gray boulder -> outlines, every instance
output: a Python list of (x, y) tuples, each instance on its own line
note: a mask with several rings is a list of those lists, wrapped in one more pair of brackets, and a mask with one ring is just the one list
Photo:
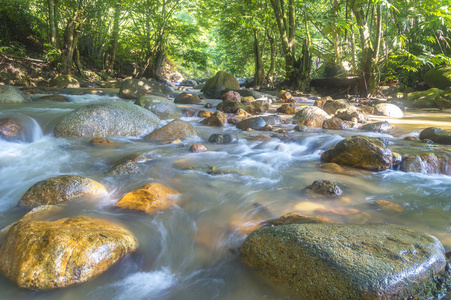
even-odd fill
[(350, 106), (350, 105), (346, 100), (338, 99), (340, 100), (335, 100), (329, 101), (325, 103), (322, 109), (328, 114), (335, 114), (338, 110), (343, 109), (344, 109)]
[(174, 93), (169, 87), (162, 84), (154, 80), (150, 81), (143, 79), (126, 79), (122, 84), (118, 96), (122, 98), (129, 99), (137, 99), (141, 96), (147, 94), (156, 93), (160, 93), (168, 97), (174, 97)]
[(183, 114), (181, 108), (180, 108), (170, 100), (166, 98), (150, 95), (144, 95), (139, 98), (135, 103), (135, 104), (140, 106), (151, 111), (161, 120), (172, 119), (176, 119), (181, 118)]
[(379, 115), (396, 118), (402, 118), (404, 115), (401, 109), (397, 106), (393, 104), (389, 103), (380, 103), (375, 106), (375, 112)]
[(64, 117), (56, 126), (54, 130), (55, 137), (88, 137), (92, 138), (97, 137), (126, 136), (142, 136), (151, 132), (157, 127), (160, 121), (158, 117), (150, 111), (131, 103), (123, 102), (110, 102), (106, 103), (88, 105), (75, 110)]
[(25, 103), (29, 101), (26, 97), (20, 90), (13, 86), (9, 85), (0, 85), (0, 103)]
[(174, 103), (185, 104), (196, 104), (201, 102), (201, 100), (197, 94), (184, 92), (175, 97), (174, 102)]
[(148, 140), (161, 141), (174, 140), (183, 138), (188, 137), (198, 136), (199, 135), (197, 131), (194, 126), (187, 122), (180, 120), (174, 120), (162, 127), (156, 130), (144, 138)]
[(203, 88), (202, 87), (202, 91), (207, 98), (221, 99), (222, 94), (228, 89), (239, 89), (240, 87), (238, 82), (236, 78), (232, 74), (222, 71), (218, 71), (215, 76), (207, 80)]
[(297, 224), (291, 225), (264, 227), (252, 232), (246, 239), (240, 251), (241, 259), (245, 264), (262, 273), (270, 280), (284, 285), (302, 299), (392, 299), (396, 298), (405, 299), (415, 295), (420, 285), (433, 279), (434, 275), (444, 270), (446, 263), (443, 246), (435, 237), (400, 225), (384, 224), (360, 225), (328, 224)]
[(450, 145), (451, 145), (451, 133), (450, 131), (446, 131), (439, 128), (433, 127), (430, 127), (426, 128), (420, 133), (419, 138), (423, 140), (424, 139), (432, 140), (433, 142), (441, 144)]
[(382, 121), (384, 122), (379, 122), (366, 124), (358, 128), (361, 130), (375, 132), (385, 133), (389, 132), (394, 128), (386, 121)]
[(241, 89), (237, 88), (239, 89), (226, 89), (225, 92), (232, 91), (239, 93), (241, 97), (252, 97), (255, 99), (261, 98), (265, 96), (266, 95), (260, 92), (251, 90)]
[(330, 118), (328, 114), (323, 110), (318, 107), (314, 106), (308, 106), (297, 112), (293, 118), (294, 121), (299, 125), (303, 125), (311, 127), (322, 127), (323, 123), (325, 120)]
[(258, 130), (266, 125), (267, 123), (262, 117), (258, 117), (256, 118), (252, 118), (246, 119), (240, 122), (235, 126), (238, 128), (244, 130), (251, 129)]

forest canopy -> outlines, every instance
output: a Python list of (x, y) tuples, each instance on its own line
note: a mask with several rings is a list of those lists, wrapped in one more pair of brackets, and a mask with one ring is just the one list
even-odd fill
[(293, 89), (306, 90), (312, 78), (359, 76), (362, 82), (361, 93), (367, 95), (373, 94), (380, 83), (399, 82), (406, 86), (417, 87), (422, 84), (422, 75), (431, 68), (451, 61), (450, 31), (451, 23), (450, 0), (247, 0), (243, 1), (189, 0), (0, 0), (0, 51), (5, 55), (37, 58), (48, 62), (60, 74), (76, 73), (83, 78), (85, 70), (93, 70), (112, 77), (146, 77), (162, 81), (172, 72), (178, 71), (186, 78), (207, 78), (219, 70), (229, 71), (235, 75), (252, 78), (255, 86), (273, 85), (276, 80)]

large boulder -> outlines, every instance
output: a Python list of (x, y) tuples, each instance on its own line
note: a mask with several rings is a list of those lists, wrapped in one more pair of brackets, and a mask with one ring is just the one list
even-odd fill
[(238, 82), (236, 78), (232, 74), (222, 71), (218, 71), (214, 77), (208, 79), (202, 89), (202, 91), (206, 97), (211, 98), (217, 99), (221, 99), (222, 94), (228, 89), (239, 89), (240, 87)]
[(258, 130), (265, 126), (268, 123), (261, 117), (255, 117), (257, 118), (252, 118), (246, 119), (238, 123), (237, 123), (236, 127), (243, 130), (253, 129), (254, 130)]
[(427, 85), (432, 88), (445, 89), (451, 87), (451, 67), (449, 66), (441, 66), (432, 69), (425, 73), (424, 78), (424, 80)]
[(401, 109), (397, 106), (393, 104), (389, 103), (379, 103), (373, 108), (375, 108), (375, 112), (379, 115), (381, 115), (394, 118), (403, 118), (404, 115)]
[(3, 139), (9, 141), (18, 141), (22, 139), (24, 132), (24, 128), (21, 121), (19, 119), (13, 118), (3, 118), (5, 119), (0, 119), (0, 139)]
[(201, 102), (201, 100), (197, 94), (184, 92), (176, 96), (174, 100), (174, 103), (183, 104), (196, 104)]
[(226, 91), (221, 97), (222, 101), (228, 101), (241, 102), (241, 96), (238, 92), (234, 91)]
[(125, 255), (136, 250), (138, 245), (136, 238), (125, 228), (106, 220), (96, 219), (81, 216), (51, 221), (19, 221), (11, 227), (0, 250), (0, 270), (11, 280), (23, 288), (44, 290), (69, 286), (87, 281), (102, 273)]
[(299, 125), (303, 125), (311, 127), (322, 127), (323, 123), (326, 119), (330, 118), (328, 114), (323, 110), (318, 107), (314, 106), (308, 106), (297, 112), (293, 118), (294, 121)]
[(432, 152), (425, 152), (415, 155), (411, 155), (407, 157), (402, 160), (400, 169), (405, 172), (415, 172), (429, 174), (440, 174), (451, 175), (451, 157), (444, 154), (436, 154)]
[(56, 77), (51, 80), (50, 85), (51, 87), (62, 88), (80, 88), (80, 84), (77, 78), (70, 74), (66, 75), (61, 75)]
[(389, 169), (392, 163), (393, 157), (392, 153), (380, 140), (360, 135), (356, 135), (347, 138), (341, 141), (334, 147), (324, 152), (321, 156), (322, 162), (331, 162), (343, 165), (374, 171), (381, 171)]
[(300, 298), (324, 300), (333, 299), (392, 299), (396, 298), (405, 299), (415, 295), (422, 283), (433, 283), (433, 276), (443, 271), (446, 264), (443, 246), (435, 237), (400, 225), (384, 224), (360, 225), (328, 224), (297, 224), (291, 225), (264, 227), (253, 232), (245, 239), (240, 251), (240, 257), (245, 264), (262, 273), (267, 278), (288, 288)]
[(406, 105), (413, 108), (451, 108), (451, 90), (444, 91), (436, 88), (431, 88), (430, 90), (414, 92), (407, 94)]
[(351, 121), (356, 120), (359, 122), (364, 122), (368, 121), (368, 118), (361, 108), (353, 106), (349, 106), (349, 107), (342, 109), (336, 111), (335, 116), (343, 120)]
[(147, 213), (153, 213), (162, 210), (166, 209), (174, 204), (174, 195), (178, 194), (177, 191), (163, 185), (159, 183), (150, 183), (132, 192), (128, 193), (122, 197), (120, 201), (114, 205), (123, 209), (136, 210), (143, 211)]
[(322, 127), (323, 129), (342, 130), (347, 129), (351, 127), (349, 123), (341, 119), (336, 117), (334, 117), (324, 120)]
[(254, 115), (258, 114), (262, 114), (268, 111), (269, 111), (269, 107), (270, 107), (268, 102), (263, 100), (256, 100), (246, 105), (244, 109), (249, 113)]
[(174, 97), (174, 93), (169, 87), (158, 82), (153, 80), (149, 81), (144, 79), (126, 79), (122, 84), (118, 96), (122, 98), (129, 99), (137, 99), (141, 96), (146, 94), (157, 93), (163, 94), (167, 97)]
[(190, 123), (180, 120), (175, 120), (156, 130), (144, 138), (148, 140), (161, 141), (174, 140), (183, 138), (188, 137), (198, 136), (199, 135), (196, 129)]
[(158, 125), (160, 120), (152, 112), (134, 104), (125, 102), (110, 102), (106, 103), (87, 105), (75, 110), (64, 117), (55, 127), (54, 132), (57, 137), (92, 137), (131, 136), (141, 136), (153, 131)]
[(432, 140), (433, 142), (441, 144), (450, 145), (451, 145), (451, 133), (450, 131), (446, 131), (439, 128), (433, 127), (430, 127), (426, 128), (420, 133), (419, 138), (423, 140), (424, 139)]
[(87, 197), (94, 197), (107, 193), (105, 187), (96, 181), (86, 177), (71, 175), (62, 175), (55, 177), (49, 178), (38, 182), (28, 189), (21, 199), (19, 204), (29, 207), (33, 207), (43, 205), (51, 205)]
[(330, 100), (325, 103), (322, 109), (328, 114), (332, 114), (330, 115), (336, 114), (337, 111), (341, 109), (345, 109), (349, 107), (350, 105), (346, 100), (340, 99), (338, 100)]
[(391, 124), (390, 124), (386, 121), (382, 121), (384, 122), (369, 123), (364, 125), (358, 128), (361, 130), (375, 132), (386, 133), (390, 132), (393, 128)]
[(161, 120), (172, 119), (176, 119), (181, 118), (183, 114), (181, 109), (172, 101), (166, 98), (157, 96), (149, 95), (145, 95), (140, 97), (135, 103), (137, 105), (149, 110), (157, 116)]
[(217, 105), (216, 108), (218, 110), (227, 113), (235, 113), (240, 109), (244, 109), (245, 107), (245, 105), (240, 102), (225, 100)]
[(26, 97), (20, 90), (13, 86), (9, 85), (0, 85), (0, 103), (25, 103), (29, 101)]

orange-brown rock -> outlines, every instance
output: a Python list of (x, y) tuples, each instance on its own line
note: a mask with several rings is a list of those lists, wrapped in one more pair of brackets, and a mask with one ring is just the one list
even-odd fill
[(212, 126), (224, 126), (226, 123), (226, 116), (223, 112), (218, 110), (214, 114), (207, 118), (201, 121), (201, 122), (203, 125)]
[(156, 130), (144, 138), (146, 139), (156, 141), (174, 140), (183, 138), (188, 137), (198, 136), (198, 132), (190, 123), (177, 119), (172, 121), (164, 126)]
[(95, 197), (107, 192), (104, 186), (96, 181), (86, 177), (71, 175), (62, 175), (60, 176), (54, 177), (40, 181), (28, 189), (20, 201), (20, 204), (29, 207), (33, 207), (41, 205), (57, 204), (63, 202), (78, 199), (84, 197)]
[(120, 201), (115, 204), (115, 206), (125, 209), (146, 211), (144, 212), (149, 213), (153, 213), (158, 211), (163, 210), (171, 206), (174, 202), (171, 196), (179, 193), (176, 190), (169, 188), (158, 183), (150, 183), (134, 191), (126, 194)]
[(200, 144), (199, 144), (192, 144), (190, 147), (190, 151), (193, 152), (205, 152), (209, 150), (204, 145)]
[(386, 212), (393, 213), (403, 213), (405, 210), (406, 209), (402, 206), (398, 204), (394, 203), (384, 200), (378, 200), (377, 202), (376, 200), (376, 205), (384, 211)]
[(20, 139), (24, 132), (24, 128), (20, 120), (15, 118), (6, 118), (0, 120), (0, 138), (2, 138), (9, 141), (20, 140)]
[(114, 142), (108, 139), (104, 138), (95, 138), (90, 141), (90, 144), (97, 145), (117, 145), (121, 143)]
[(84, 282), (102, 273), (122, 257), (139, 247), (136, 238), (126, 229), (109, 221), (80, 216), (52, 221), (19, 221), (11, 227), (0, 250), (0, 269), (6, 277), (15, 282), (19, 287), (43, 290), (64, 287)]
[(297, 112), (297, 108), (295, 104), (291, 103), (289, 104), (284, 104), (280, 106), (277, 110), (277, 112), (284, 114), (296, 114)]
[(273, 219), (265, 221), (260, 224), (263, 226), (276, 226), (294, 224), (312, 224), (327, 223), (331, 223), (329, 219), (325, 217), (315, 216), (310, 216), (302, 215), (295, 213), (287, 213), (278, 218)]
[(197, 115), (199, 117), (206, 118), (210, 117), (213, 113), (213, 112), (205, 110), (200, 110)]

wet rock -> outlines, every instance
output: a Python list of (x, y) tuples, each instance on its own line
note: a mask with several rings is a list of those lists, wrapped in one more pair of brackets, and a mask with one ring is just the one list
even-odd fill
[(204, 108), (213, 108), (213, 105), (210, 103), (206, 103), (204, 106)]
[(248, 105), (250, 103), (255, 101), (255, 98), (251, 96), (246, 96), (248, 97), (242, 97), (241, 99), (241, 103), (245, 104), (243, 105)]
[(9, 85), (0, 85), (0, 104), (3, 103), (24, 103), (29, 102), (27, 98), (20, 90), (13, 86)]
[(263, 127), (267, 124), (265, 120), (261, 117), (256, 117), (258, 118), (252, 118), (246, 119), (240, 122), (236, 125), (238, 129), (246, 130), (250, 129), (257, 130), (261, 129)]
[(296, 105), (291, 103), (292, 104), (284, 104), (277, 109), (277, 112), (284, 114), (295, 114), (297, 113), (297, 109)]
[(365, 114), (374, 114), (375, 112), (375, 108), (371, 106), (365, 105), (364, 106), (360, 106), (360, 107)]
[(440, 174), (451, 175), (451, 157), (444, 154), (436, 154), (432, 152), (424, 152), (417, 155), (412, 155), (405, 158), (402, 160), (400, 169), (405, 172), (415, 172), (429, 174)]
[(341, 99), (337, 100), (327, 101), (323, 108), (323, 109), (327, 114), (334, 115), (339, 110), (348, 108), (350, 105), (346, 100)]
[(262, 116), (266, 123), (272, 126), (281, 125), (283, 120), (282, 119), (280, 116), (276, 115), (269, 115), (267, 116)]
[(69, 286), (87, 281), (97, 276), (105, 271), (112, 265), (125, 255), (136, 250), (138, 246), (136, 238), (126, 229), (109, 221), (79, 216), (53, 221), (19, 221), (11, 227), (0, 250), (0, 269), (5, 276), (23, 288), (44, 290)]
[(114, 142), (108, 139), (104, 138), (95, 138), (90, 141), (90, 144), (95, 145), (118, 145), (121, 143)]
[(226, 101), (239, 102), (241, 103), (241, 96), (238, 92), (234, 91), (228, 91), (221, 95), (221, 97), (222, 101)]
[(262, 114), (268, 111), (269, 111), (269, 103), (266, 101), (261, 100), (257, 100), (253, 102), (252, 102), (247, 105), (246, 105), (244, 109), (249, 113), (255, 115)]
[(137, 99), (143, 95), (155, 93), (159, 93), (166, 97), (174, 97), (174, 93), (169, 87), (162, 84), (157, 81), (151, 80), (151, 81), (143, 79), (128, 79), (122, 82), (118, 96), (126, 99)]
[(80, 88), (80, 84), (78, 80), (73, 75), (69, 74), (67, 75), (61, 75), (56, 77), (51, 80), (50, 85), (51, 87), (64, 88)]
[(55, 136), (60, 137), (91, 137), (132, 136), (141, 136), (153, 131), (158, 125), (160, 120), (152, 112), (131, 103), (123, 102), (108, 102), (106, 103), (87, 105), (73, 111), (64, 117), (56, 126), (54, 130)]
[(241, 247), (240, 256), (244, 263), (262, 273), (269, 279), (284, 285), (301, 298), (306, 296), (310, 299), (392, 299), (396, 297), (407, 297), (415, 295), (418, 286), (430, 278), (430, 273), (436, 274), (442, 271), (446, 264), (443, 247), (435, 237), (403, 226), (387, 224), (357, 225), (329, 224), (301, 224), (280, 226), (264, 227), (255, 231), (248, 236)]
[(330, 118), (328, 114), (326, 112), (319, 108), (315, 106), (308, 106), (297, 112), (293, 119), (298, 125), (304, 125), (310, 127), (322, 127), (323, 123), (326, 119)]
[(387, 133), (389, 132), (394, 128), (386, 121), (382, 122), (379, 122), (366, 124), (358, 128), (361, 130), (374, 132)]
[(231, 90), (236, 92), (240, 94), (242, 98), (242, 103), (244, 97), (251, 97), (255, 99), (257, 99), (261, 98), (265, 96), (266, 95), (262, 93), (257, 91), (245, 89), (235, 89), (229, 88), (225, 90), (226, 92)]
[(364, 122), (368, 121), (368, 118), (361, 108), (353, 106), (352, 106), (347, 107), (347, 108), (336, 111), (335, 116), (341, 119), (349, 121), (353, 121), (355, 118), (359, 122)]
[(338, 130), (342, 130), (350, 128), (349, 124), (343, 120), (339, 118), (335, 117), (334, 117), (324, 120), (322, 127), (324, 129)]
[(334, 101), (330, 96), (326, 96), (328, 97), (322, 98), (315, 100), (314, 105), (315, 106), (316, 106), (324, 110), (324, 108), (325, 104), (329, 102)]
[(184, 92), (176, 96), (174, 100), (174, 103), (185, 104), (196, 104), (201, 102), (201, 100), (197, 94), (192, 93), (188, 93)]
[(200, 110), (197, 115), (198, 117), (207, 118), (213, 115), (213, 112), (205, 110)]
[(115, 166), (107, 172), (104, 174), (107, 176), (122, 176), (135, 174), (139, 174), (141, 171), (140, 167), (138, 165), (135, 161), (129, 160), (127, 160)]
[(192, 144), (190, 147), (190, 151), (193, 152), (197, 152), (195, 153), (201, 152), (205, 152), (209, 150), (204, 145), (200, 144)]
[(239, 109), (243, 109), (246, 107), (240, 102), (238, 102), (226, 100), (224, 102), (220, 103), (216, 106), (216, 109), (222, 111), (226, 113), (236, 113)]
[(393, 160), (392, 165), (394, 169), (398, 168), (400, 166), (403, 159), (403, 158), (400, 154), (396, 152), (392, 152), (393, 158)]
[(29, 207), (35, 207), (41, 205), (51, 205), (87, 197), (94, 197), (106, 193), (106, 190), (104, 186), (96, 181), (86, 177), (71, 175), (63, 175), (55, 177), (49, 178), (38, 182), (28, 189), (21, 199), (19, 204)]
[(294, 129), (295, 131), (304, 132), (309, 132), (310, 130), (307, 126), (303, 125), (298, 125), (297, 126), (296, 125)]
[(374, 171), (381, 171), (389, 169), (392, 164), (392, 153), (380, 140), (364, 136), (357, 135), (345, 139), (341, 141), (334, 147), (324, 152), (321, 156), (322, 162), (331, 162), (343, 165)]
[(218, 110), (209, 117), (201, 121), (201, 122), (203, 125), (212, 126), (224, 126), (226, 123), (226, 116), (223, 112)]
[(439, 128), (433, 127), (429, 127), (422, 130), (422, 131), (418, 137), (422, 140), (427, 140), (425, 139), (431, 140), (436, 143), (447, 145), (451, 145), (451, 133), (450, 131), (446, 131)]
[(147, 213), (154, 213), (168, 208), (174, 204), (174, 198), (170, 196), (178, 194), (178, 192), (159, 183), (150, 183), (132, 192), (126, 194), (120, 201), (114, 205), (123, 209), (136, 210), (143, 211)]
[(236, 78), (232, 74), (222, 71), (218, 71), (215, 76), (207, 80), (204, 86), (203, 85), (202, 91), (207, 98), (221, 99), (222, 94), (228, 89), (239, 89), (240, 87), (238, 82)]
[(166, 98), (150, 95), (144, 95), (139, 97), (135, 104), (149, 110), (157, 116), (160, 120), (173, 119), (178, 119), (182, 117), (182, 110), (175, 104), (170, 100)]
[(22, 123), (19, 119), (13, 118), (7, 118), (3, 119), (0, 119), (0, 139), (3, 139), (9, 141), (20, 141), (22, 138), (24, 134), (24, 129)]
[(417, 137), (412, 136), (408, 136), (404, 138), (404, 140), (413, 141), (422, 141)]
[(376, 114), (394, 118), (403, 118), (404, 115), (401, 109), (397, 106), (393, 104), (389, 103), (379, 103), (374, 107)]
[(337, 185), (332, 182), (328, 180), (315, 180), (311, 185), (306, 188), (317, 194), (323, 195), (329, 197), (337, 197), (341, 196), (342, 192), (342, 190)]
[(196, 82), (198, 81), (196, 81), (193, 79), (184, 79), (181, 83), (182, 86), (187, 86), (194, 87), (199, 84)]
[(321, 164), (318, 168), (327, 172), (335, 174), (345, 174), (348, 172), (339, 165), (335, 163), (323, 163), (325, 164)]
[(160, 141), (180, 139), (188, 137), (194, 137), (199, 135), (197, 131), (194, 126), (187, 122), (180, 120), (174, 120), (166, 125), (156, 130), (147, 136), (146, 135), (145, 139), (155, 141)]
[(281, 91), (281, 93), (279, 95), (280, 98), (283, 103), (290, 103), (294, 102), (294, 101), (293, 97), (291, 93), (287, 91)]
[(401, 213), (405, 212), (405, 208), (402, 206), (398, 204), (394, 203), (384, 200), (377, 200), (376, 203), (377, 207), (381, 209), (386, 212), (391, 213)]
[(231, 134), (224, 134), (220, 133), (218, 134), (213, 134), (209, 137), (208, 141), (211, 143), (220, 144), (229, 144), (233, 142), (233, 138)]
[(312, 216), (308, 216), (302, 215), (295, 213), (287, 213), (277, 218), (268, 220), (261, 223), (261, 226), (265, 227), (266, 226), (275, 226), (295, 224), (316, 224), (331, 223), (329, 219), (324, 217)]
[(238, 134), (239, 138), (242, 138), (248, 141), (259, 142), (267, 142), (273, 139), (270, 136), (266, 134), (253, 134), (249, 132), (241, 132)]
[(122, 84), (122, 81), (116, 80), (112, 79), (114, 80), (109, 80), (101, 83), (101, 87), (104, 88), (114, 88), (112, 89), (120, 88)]
[(243, 109), (241, 109), (241, 108), (237, 110), (235, 114), (236, 114), (237, 117), (252, 117), (252, 115), (248, 113), (248, 112)]
[(47, 101), (64, 102), (73, 102), (70, 99), (64, 96), (60, 95), (48, 95), (40, 97), (36, 100), (41, 101)]
[(451, 67), (449, 66), (441, 66), (434, 68), (425, 73), (424, 78), (423, 78), (426, 83), (429, 87), (434, 88), (445, 89), (451, 87)]

